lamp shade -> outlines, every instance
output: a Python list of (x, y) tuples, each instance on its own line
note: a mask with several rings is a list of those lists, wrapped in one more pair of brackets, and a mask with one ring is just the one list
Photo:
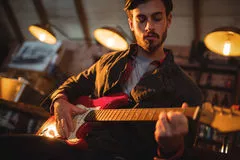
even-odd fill
[(205, 44), (208, 49), (213, 52), (224, 56), (240, 56), (240, 29), (235, 27), (222, 27), (214, 30), (205, 36), (204, 41)]
[(103, 28), (99, 28), (94, 31), (94, 36), (97, 41), (102, 45), (107, 48), (108, 48), (112, 50), (118, 50), (116, 51), (124, 50), (128, 48), (128, 44), (126, 39), (121, 32), (114, 28), (110, 27), (101, 27)]
[(57, 40), (55, 36), (49, 27), (37, 24), (29, 26), (29, 30), (32, 35), (42, 42), (50, 44), (54, 44), (58, 41)]

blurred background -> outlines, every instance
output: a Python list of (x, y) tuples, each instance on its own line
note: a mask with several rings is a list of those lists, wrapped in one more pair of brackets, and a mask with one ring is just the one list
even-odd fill
[[(125, 49), (129, 44), (134, 42), (134, 38), (129, 28), (126, 14), (123, 10), (125, 0), (56, 0), (52, 1), (48, 0), (1, 0), (0, 9), (0, 107), (0, 119), (1, 133), (35, 133), (45, 120), (49, 117), (49, 113), (40, 107), (42, 100), (61, 84), (67, 77), (77, 74), (90, 66), (102, 56), (110, 51)], [(168, 37), (164, 46), (173, 50), (175, 60), (201, 88), (204, 94), (204, 100), (210, 102), (214, 105), (239, 110), (240, 98), (240, 76), (239, 72), (240, 60), (240, 0), (173, 0), (174, 6), (172, 24), (168, 31)], [(230, 146), (240, 146), (240, 137), (238, 132), (227, 134), (222, 134), (209, 127), (202, 125), (199, 131), (197, 146), (209, 147), (212, 150), (228, 154)], [(113, 37), (115, 32), (120, 38), (116, 40), (107, 40), (107, 36)], [(122, 43), (122, 48), (114, 48), (114, 43), (118, 44)], [(48, 34), (40, 33), (37, 27), (41, 27), (45, 29), (43, 32)], [(40, 35), (39, 40), (32, 35)], [(45, 36), (50, 35), (47, 31), (52, 34), (49, 39)], [(216, 36), (210, 33), (217, 32)], [(48, 40), (49, 44), (43, 41)], [(108, 41), (105, 46), (104, 41)]]

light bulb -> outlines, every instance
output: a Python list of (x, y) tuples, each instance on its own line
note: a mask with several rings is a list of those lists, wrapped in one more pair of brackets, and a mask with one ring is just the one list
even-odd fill
[(223, 54), (226, 56), (229, 56), (229, 54), (231, 50), (231, 43), (228, 41), (227, 40), (224, 44), (223, 50)]
[(46, 36), (45, 34), (44, 34), (40, 34), (39, 36), (39, 40), (43, 42), (44, 40), (45, 42)]
[(108, 38), (107, 41), (107, 46), (111, 47), (112, 46), (113, 46), (115, 42), (114, 38)]

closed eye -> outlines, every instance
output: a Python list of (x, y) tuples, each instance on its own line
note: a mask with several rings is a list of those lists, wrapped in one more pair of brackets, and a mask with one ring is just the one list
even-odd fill
[(155, 13), (151, 16), (152, 20), (157, 21), (161, 21), (163, 18), (163, 16), (161, 12), (156, 12), (158, 13)]
[(144, 23), (146, 21), (147, 17), (143, 15), (138, 15), (136, 19), (137, 19), (137, 22), (142, 23)]

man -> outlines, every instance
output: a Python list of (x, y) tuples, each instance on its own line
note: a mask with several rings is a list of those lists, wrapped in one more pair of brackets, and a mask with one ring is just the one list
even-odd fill
[[(125, 9), (128, 16), (129, 25), (135, 36), (137, 44), (133, 44), (125, 51), (108, 53), (103, 56), (93, 65), (88, 69), (76, 76), (71, 77), (51, 95), (51, 105), (50, 110), (56, 117), (56, 122), (59, 133), (64, 138), (69, 137), (69, 132), (74, 130), (72, 119), (74, 115), (84, 113), (86, 110), (77, 107), (72, 103), (80, 96), (90, 96), (93, 98), (97, 98), (123, 92), (129, 95), (129, 104), (117, 108), (129, 108), (133, 107), (138, 108), (165, 107), (185, 107), (198, 105), (202, 103), (202, 96), (200, 90), (186, 74), (174, 63), (173, 56), (170, 50), (164, 49), (164, 42), (167, 36), (167, 31), (171, 24), (172, 18), (172, 0), (126, 0)], [(155, 158), (166, 159), (178, 159), (183, 156), (184, 148), (184, 136), (189, 131), (187, 118), (181, 112), (169, 112), (167, 113), (160, 113), (158, 121), (150, 123), (97, 123), (85, 138), (89, 148), (85, 157), (89, 158), (110, 159), (140, 159), (151, 159)]]

